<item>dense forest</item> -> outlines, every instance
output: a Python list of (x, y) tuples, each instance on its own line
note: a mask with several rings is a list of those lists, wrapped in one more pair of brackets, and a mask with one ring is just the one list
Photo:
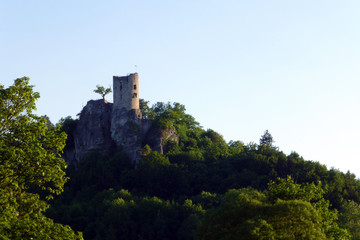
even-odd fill
[[(39, 96), (33, 92), (27, 78), (23, 78), (7, 89), (0, 85), (1, 104), (0, 151), (0, 184), (1, 188), (0, 201), (0, 239), (81, 239), (83, 234), (84, 239), (196, 239), (200, 240), (219, 239), (360, 239), (360, 181), (350, 172), (344, 173), (334, 169), (328, 169), (320, 163), (305, 160), (296, 152), (286, 155), (276, 146), (270, 132), (266, 130), (257, 143), (244, 143), (240, 141), (226, 142), (220, 134), (210, 129), (204, 130), (186, 110), (184, 105), (177, 103), (157, 103), (151, 106), (142, 99), (140, 104), (144, 119), (152, 119), (154, 124), (162, 129), (174, 128), (180, 140), (164, 142), (164, 154), (154, 151), (146, 144), (140, 151), (142, 158), (138, 163), (133, 163), (120, 147), (90, 151), (78, 167), (70, 165), (65, 169), (65, 163), (58, 157), (63, 147), (70, 148), (74, 144), (72, 136), (78, 120), (67, 117), (54, 126), (45, 118), (34, 115), (35, 101)], [(61, 171), (66, 170), (67, 178)], [(65, 132), (67, 136), (65, 147)]]
[[(245, 144), (240, 141), (225, 142), (220, 134), (210, 129), (204, 130), (191, 115), (186, 114), (185, 107), (178, 103), (157, 103), (150, 107), (148, 102), (141, 100), (141, 108), (144, 118), (153, 119), (155, 124), (164, 129), (174, 127), (179, 137), (179, 142), (169, 141), (164, 144), (164, 155), (152, 150), (147, 146), (140, 150), (143, 156), (139, 163), (132, 163), (121, 149), (100, 150), (89, 153), (79, 169), (69, 168), (68, 173), (70, 180), (66, 185), (64, 193), (52, 203), (47, 215), (56, 221), (71, 226), (74, 230), (83, 232), (85, 239), (325, 239), (360, 239), (359, 229), (360, 225), (360, 183), (351, 172), (343, 173), (335, 169), (328, 169), (318, 162), (306, 161), (296, 151), (287, 156), (276, 147), (270, 133), (266, 130), (258, 143)], [(71, 136), (77, 121), (68, 117), (62, 121), (63, 130)], [(68, 143), (72, 144), (70, 136)]]

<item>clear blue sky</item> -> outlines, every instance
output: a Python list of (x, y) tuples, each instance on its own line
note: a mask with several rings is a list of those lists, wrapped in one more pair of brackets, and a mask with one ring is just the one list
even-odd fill
[(269, 130), (280, 149), (287, 154), (294, 150), (308, 160), (313, 160), (344, 171), (349, 170), (360, 177), (360, 94), (360, 1), (305, 0), (301, 1), (230, 0), (218, 1), (205, 0), (160, 1), (136, 0), (132, 1), (110, 0), (105, 1), (79, 0), (72, 1), (0, 0), (0, 82), (6, 86), (11, 85), (16, 77), (28, 76), (42, 97), (37, 103), (39, 115), (48, 115), (53, 122), (69, 115), (76, 117), (88, 100), (100, 98), (93, 91), (97, 84), (111, 86), (113, 75), (126, 75), (137, 70), (140, 77), (140, 97), (153, 103), (160, 101), (181, 102), (205, 129), (210, 128), (222, 134), (226, 140), (240, 140), (246, 143), (257, 142), (265, 130)]

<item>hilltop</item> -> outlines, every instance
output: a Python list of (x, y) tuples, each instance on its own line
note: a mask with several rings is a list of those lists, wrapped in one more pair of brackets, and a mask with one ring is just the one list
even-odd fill
[(139, 77), (135, 74), (124, 77), (114, 77), (114, 103), (98, 100), (90, 100), (80, 113), (78, 119), (65, 118), (62, 123), (62, 128), (68, 135), (64, 156), (69, 165), (67, 172), (70, 179), (66, 186), (64, 194), (54, 201), (47, 214), (56, 221), (71, 226), (74, 230), (83, 232), (85, 239), (251, 239), (295, 239), (305, 238), (318, 239), (360, 239), (358, 232), (360, 225), (360, 182), (351, 172), (343, 173), (335, 169), (329, 169), (317, 162), (304, 160), (296, 151), (286, 156), (275, 144), (271, 133), (267, 131), (260, 137), (259, 144), (253, 143), (246, 144), (240, 141), (225, 142), (222, 135), (211, 129), (204, 130), (192, 116), (186, 113), (185, 106), (179, 103), (165, 103), (159, 102), (150, 106), (148, 102), (139, 98)]
[[(270, 133), (266, 131), (258, 143), (245, 144), (240, 141), (225, 142), (222, 135), (211, 129), (204, 130), (180, 103), (156, 103), (150, 107), (148, 102), (141, 100), (139, 107), (142, 113), (142, 119), (150, 123), (150, 129), (156, 129), (154, 137), (161, 140), (161, 148), (153, 148), (144, 140), (152, 137), (150, 130), (138, 142), (137, 160), (131, 157), (123, 146), (104, 141), (95, 141), (94, 147), (83, 155), (81, 163), (68, 169), (70, 180), (63, 195), (52, 203), (52, 207), (47, 214), (58, 222), (70, 225), (73, 229), (84, 232), (85, 239), (217, 239), (225, 233), (211, 226), (218, 224), (231, 224), (231, 228), (226, 231), (235, 238), (239, 239), (235, 233), (241, 229), (241, 235), (245, 238), (261, 239), (262, 235), (256, 235), (256, 229), (264, 229), (263, 234), (268, 237), (283, 234), (290, 239), (299, 239), (291, 236), (316, 237), (316, 239), (348, 239), (350, 233), (354, 239), (359, 239), (357, 230), (360, 225), (360, 183), (353, 174), (341, 172), (335, 169), (328, 169), (320, 163), (305, 160), (296, 152), (286, 155), (276, 146)], [(96, 109), (109, 109), (112, 104), (98, 100), (89, 102), (80, 113), (80, 118), (76, 120), (68, 118), (62, 123), (69, 137), (65, 153), (71, 149), (74, 134), (83, 122), (87, 122), (84, 139), (91, 139), (93, 129), (110, 129), (100, 124), (101, 117), (88, 109), (94, 109), (88, 106), (99, 105)], [(295, 218), (284, 225), (279, 225), (281, 211), (286, 219)], [(169, 130), (174, 138), (163, 138), (163, 132)], [(243, 199), (244, 210), (233, 199)], [(231, 207), (230, 215), (222, 216), (227, 210), (226, 203)], [(99, 134), (100, 139), (110, 139), (108, 134)], [(267, 216), (261, 209), (272, 212)], [(257, 204), (249, 206), (254, 200)]]

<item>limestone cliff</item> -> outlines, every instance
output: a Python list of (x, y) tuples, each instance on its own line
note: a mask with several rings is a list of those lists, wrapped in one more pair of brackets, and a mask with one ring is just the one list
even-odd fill
[(160, 128), (153, 125), (152, 126), (147, 132), (144, 138), (144, 142), (149, 145), (152, 149), (161, 153), (163, 153), (164, 149), (164, 145), (166, 141), (174, 141), (179, 142), (179, 138), (174, 128), (170, 128), (165, 130), (160, 129)]
[(141, 116), (140, 111), (133, 110), (127, 111), (124, 109), (119, 110), (117, 109), (113, 109), (111, 120), (111, 126), (110, 133), (111, 131), (111, 136), (117, 146), (122, 146), (124, 150), (130, 157), (133, 161), (137, 161), (140, 156), (136, 153), (141, 147), (144, 134), (142, 130), (142, 120), (137, 116)]
[(160, 130), (160, 128), (156, 127), (152, 120), (146, 119), (141, 119), (141, 114), (140, 110), (132, 110), (128, 111), (124, 109), (114, 109), (112, 103), (104, 102), (104, 100), (90, 100), (80, 113), (79, 120), (73, 133), (74, 145), (74, 149), (67, 149), (64, 154), (64, 157), (68, 163), (77, 166), (81, 163), (86, 154), (94, 150), (106, 150), (112, 147), (121, 147), (129, 156), (135, 162), (139, 161), (140, 157), (138, 152), (143, 146), (147, 144), (153, 149), (162, 153), (164, 142), (168, 140), (178, 141), (178, 137), (176, 133), (175, 129)]

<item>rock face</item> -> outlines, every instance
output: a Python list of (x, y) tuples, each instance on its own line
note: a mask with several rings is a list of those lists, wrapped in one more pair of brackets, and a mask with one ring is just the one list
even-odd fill
[(92, 150), (98, 149), (109, 148), (114, 144), (111, 138), (110, 129), (112, 107), (111, 103), (104, 102), (104, 100), (90, 100), (85, 107), (81, 111), (79, 120), (74, 133), (75, 153), (74, 159), (76, 162), (75, 166), (79, 164), (85, 154)]
[(120, 147), (128, 154), (132, 161), (137, 162), (140, 158), (139, 150), (147, 144), (154, 150), (163, 153), (163, 149), (164, 141), (168, 140), (179, 141), (175, 129), (162, 130), (158, 127), (150, 120), (146, 119), (142, 119), (142, 114), (140, 110), (139, 97), (139, 77), (136, 72), (127, 76), (120, 77), (116, 76), (113, 77), (113, 93), (114, 103), (109, 103), (103, 100), (90, 100), (80, 113), (80, 117), (73, 132), (74, 144), (66, 148), (63, 156), (68, 163), (77, 167), (83, 160), (85, 155), (94, 150), (106, 150), (115, 147)]
[(86, 154), (94, 150), (105, 150), (114, 147), (121, 147), (128, 154), (132, 161), (138, 162), (140, 158), (139, 151), (143, 146), (147, 144), (153, 149), (162, 153), (164, 141), (168, 140), (179, 141), (175, 129), (162, 130), (154, 125), (152, 120), (145, 119), (141, 119), (141, 113), (139, 109), (131, 110), (113, 108), (113, 104), (102, 100), (90, 100), (80, 113), (79, 120), (73, 133), (74, 143), (74, 149), (69, 149), (65, 151), (64, 156), (65, 160), (76, 167), (80, 164)]
[(139, 156), (137, 152), (141, 147), (143, 138), (142, 127), (142, 120), (138, 118), (140, 110), (134, 110), (126, 111), (124, 108), (120, 110), (114, 108), (111, 119), (111, 136), (113, 140), (117, 146), (122, 146), (124, 150), (130, 157), (133, 161), (137, 161)]
[(152, 149), (161, 153), (163, 153), (164, 149), (164, 145), (166, 141), (174, 141), (179, 142), (179, 138), (177, 134), (176, 135), (176, 130), (173, 128), (162, 130), (161, 129), (156, 127), (151, 127), (148, 132), (147, 130), (145, 137), (144, 135), (144, 142), (146, 142)]

